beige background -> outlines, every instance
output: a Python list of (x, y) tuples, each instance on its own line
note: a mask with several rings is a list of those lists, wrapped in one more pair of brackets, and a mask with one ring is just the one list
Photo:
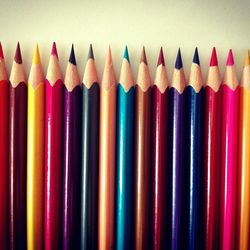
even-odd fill
[(195, 0), (186, 1), (168, 0), (113, 1), (109, 0), (89, 1), (39, 1), (6, 1), (0, 0), (0, 40), (3, 46), (9, 72), (17, 40), (21, 43), (26, 72), (28, 74), (35, 43), (39, 42), (44, 71), (46, 72), (51, 44), (55, 40), (57, 44), (62, 68), (64, 74), (71, 44), (74, 41), (79, 71), (82, 78), (89, 44), (93, 42), (99, 77), (101, 78), (104, 60), (108, 45), (111, 45), (117, 78), (118, 80), (124, 45), (128, 45), (134, 77), (136, 78), (139, 59), (142, 45), (145, 45), (151, 72), (152, 80), (154, 77), (154, 72), (160, 46), (164, 47), (165, 56), (169, 78), (172, 79), (172, 72), (178, 47), (182, 49), (183, 60), (187, 78), (195, 46), (199, 47), (200, 56), (203, 72), (203, 78), (206, 78), (208, 64), (212, 46), (216, 45), (222, 72), (223, 72), (228, 48), (232, 48), (234, 52), (238, 75), (240, 75), (246, 49), (250, 48), (250, 1), (214, 0), (209, 1)]

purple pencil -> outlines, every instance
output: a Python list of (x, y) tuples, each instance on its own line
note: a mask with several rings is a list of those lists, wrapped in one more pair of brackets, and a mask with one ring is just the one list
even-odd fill
[(168, 200), (167, 204), (168, 210), (167, 217), (168, 233), (167, 248), (170, 249), (175, 250), (180, 248), (180, 230), (181, 210), (182, 188), (182, 157), (183, 151), (182, 147), (183, 133), (182, 129), (183, 125), (183, 103), (184, 99), (183, 97), (183, 93), (185, 86), (185, 80), (180, 49), (179, 50), (177, 56), (172, 82), (171, 86), (169, 90), (169, 104), (168, 137), (168, 160), (169, 158), (168, 167), (168, 179), (167, 183), (168, 187)]
[(80, 169), (81, 165), (80, 160), (81, 149), (79, 145), (81, 145), (81, 138), (80, 134), (81, 130), (81, 122), (80, 118), (81, 114), (81, 89), (80, 84), (81, 82), (78, 74), (75, 57), (73, 45), (72, 46), (71, 52), (65, 76), (64, 103), (64, 142), (63, 165), (63, 237), (63, 250), (74, 249), (78, 249), (80, 245), (79, 239), (80, 225)]

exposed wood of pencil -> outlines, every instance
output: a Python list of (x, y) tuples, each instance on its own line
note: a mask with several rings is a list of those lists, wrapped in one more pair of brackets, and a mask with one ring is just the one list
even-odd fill
[(28, 110), (27, 129), (28, 133), (27, 146), (27, 249), (43, 249), (43, 193), (44, 151), (44, 105), (45, 93), (44, 78), (41, 65), (39, 51), (37, 46), (33, 57), (28, 84)]
[(135, 89), (136, 90), (135, 109), (135, 198), (134, 202), (135, 210), (134, 212), (135, 214), (134, 245), (135, 249), (147, 249), (149, 242), (149, 206), (149, 195), (150, 159), (150, 100), (151, 88), (150, 86), (151, 82), (144, 48), (143, 48), (140, 65), (139, 66), (137, 81)]
[(24, 249), (26, 248), (26, 185), (27, 145), (26, 146), (27, 138), (27, 85), (24, 71), (19, 43), (18, 43), (15, 56), (13, 63), (10, 77), (9, 100), (9, 126), (10, 130), (9, 135), (9, 210), (10, 214), (9, 219), (10, 243), (10, 248), (13, 249), (19, 248)]

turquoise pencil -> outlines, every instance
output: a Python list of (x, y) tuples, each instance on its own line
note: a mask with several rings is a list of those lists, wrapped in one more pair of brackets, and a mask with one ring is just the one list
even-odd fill
[(135, 92), (127, 46), (125, 49), (120, 76), (120, 80), (117, 91), (117, 160), (116, 183), (116, 208), (115, 212), (116, 220), (116, 226), (115, 243), (116, 249), (122, 250), (125, 249), (131, 249), (132, 245), (132, 207), (133, 201), (132, 197), (133, 183), (133, 147), (134, 103)]

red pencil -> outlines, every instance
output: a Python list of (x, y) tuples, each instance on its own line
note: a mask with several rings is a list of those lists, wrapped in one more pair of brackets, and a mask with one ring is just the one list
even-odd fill
[(153, 229), (152, 238), (152, 248), (156, 250), (157, 249), (164, 249), (164, 241), (166, 233), (166, 225), (165, 221), (166, 207), (166, 167), (167, 137), (166, 133), (167, 129), (167, 106), (168, 82), (164, 59), (162, 48), (161, 48), (157, 65), (155, 80), (155, 82), (152, 88), (152, 154), (152, 175), (153, 179), (152, 184), (152, 194), (153, 202), (151, 214), (152, 223)]
[(62, 160), (63, 116), (63, 87), (62, 76), (58, 59), (56, 44), (53, 43), (47, 74), (45, 85), (46, 85), (46, 98), (45, 121), (45, 181), (44, 192), (45, 198), (44, 221), (44, 233), (45, 249), (49, 249), (51, 250), (60, 248), (60, 233), (61, 223), (60, 225), (61, 217), (61, 184)]
[(219, 175), (220, 163), (219, 159), (220, 155), (220, 127), (221, 105), (221, 90), (220, 92), (221, 79), (217, 61), (217, 57), (215, 48), (213, 48), (210, 63), (205, 91), (205, 118), (204, 145), (204, 186), (205, 184), (204, 193), (204, 209), (205, 245), (205, 249), (210, 250), (218, 248), (218, 223), (219, 215), (218, 217), (219, 199), (218, 193), (219, 187)]
[(0, 243), (2, 249), (7, 249), (8, 243), (8, 185), (8, 86), (8, 78), (5, 66), (4, 57), (1, 44), (0, 42), (0, 186)]

